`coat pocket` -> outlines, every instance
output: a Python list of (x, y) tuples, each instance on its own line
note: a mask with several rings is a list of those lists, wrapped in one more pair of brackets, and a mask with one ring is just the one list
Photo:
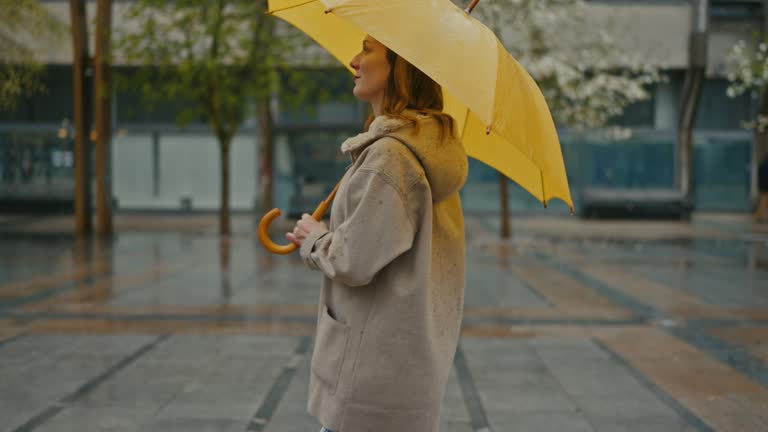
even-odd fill
[(323, 305), (323, 311), (318, 322), (317, 333), (313, 352), (312, 365), (312, 371), (319, 380), (323, 382), (329, 387), (331, 394), (335, 394), (338, 383), (349, 337), (350, 327), (338, 321), (331, 316), (326, 305)]

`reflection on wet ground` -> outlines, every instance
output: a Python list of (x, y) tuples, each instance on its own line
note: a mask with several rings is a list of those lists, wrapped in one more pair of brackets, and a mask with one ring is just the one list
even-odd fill
[[(738, 219), (695, 219), (691, 224), (672, 222), (597, 222), (566, 218), (517, 218), (512, 240), (497, 239), (498, 220), (491, 215), (467, 215), (468, 260), (464, 328), (442, 413), (442, 431), (514, 430), (573, 431), (768, 431), (768, 236), (763, 228)], [(234, 235), (225, 240), (214, 234), (215, 217), (155, 216), (118, 216), (118, 234), (111, 240), (76, 239), (66, 234), (67, 218), (36, 221), (19, 225), (0, 224), (0, 430), (284, 431), (320, 429), (304, 411), (319, 284), (318, 275), (304, 268), (298, 256), (273, 256), (259, 247), (250, 217), (236, 217)]]

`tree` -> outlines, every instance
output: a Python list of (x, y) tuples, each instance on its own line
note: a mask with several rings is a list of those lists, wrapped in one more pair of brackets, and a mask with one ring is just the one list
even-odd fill
[[(33, 49), (19, 41), (36, 39), (46, 44), (59, 40), (65, 29), (62, 24), (49, 15), (46, 9), (35, 0), (0, 0), (0, 51), (2, 55), (0, 62), (0, 110), (14, 110), (20, 96), (36, 92), (43, 91), (44, 87), (40, 81), (40, 75), (44, 69), (42, 64), (36, 59)], [(34, 28), (34, 34), (29, 30)]]
[[(262, 208), (271, 208), (271, 162), (273, 158), (270, 100), (277, 90), (281, 68), (286, 68), (288, 59), (304, 45), (306, 38), (284, 26), (278, 26), (274, 17), (265, 14), (267, 2), (254, 0), (139, 0), (129, 7), (126, 18), (136, 23), (136, 32), (120, 34), (115, 43), (115, 50), (125, 61), (145, 65), (130, 81), (141, 86), (143, 98), (150, 102), (177, 100), (188, 101), (178, 114), (177, 121), (181, 126), (197, 119), (206, 119), (219, 143), (221, 166), (221, 202), (219, 222), (221, 235), (230, 234), (229, 196), (230, 162), (232, 139), (255, 104), (260, 124), (261, 137), (262, 183), (261, 188)], [(290, 79), (301, 80), (300, 75), (289, 74)]]
[(596, 31), (588, 19), (588, 4), (583, 0), (488, 0), (486, 5), (478, 7), (481, 16), (497, 34), (510, 52), (526, 69), (538, 83), (558, 125), (576, 129), (600, 128), (611, 118), (620, 115), (626, 106), (649, 98), (648, 86), (660, 80), (659, 67), (640, 53), (632, 55), (616, 44), (607, 22), (602, 29)]
[[(639, 55), (632, 56), (616, 44), (608, 30), (596, 31), (588, 20), (588, 4), (583, 0), (488, 0), (480, 3), (474, 13), (494, 31), (508, 50), (531, 75), (540, 87), (557, 125), (577, 130), (583, 130), (603, 127), (610, 118), (620, 115), (626, 106), (649, 98), (648, 86), (660, 80), (658, 67)], [(506, 179), (500, 175), (502, 190), (502, 237), (509, 237), (508, 217), (506, 207)]]
[(756, 34), (751, 44), (741, 40), (731, 47), (726, 57), (726, 69), (727, 77), (730, 83), (726, 91), (729, 98), (734, 98), (743, 94), (748, 94), (758, 102), (758, 109), (753, 118), (749, 119), (743, 123), (743, 127), (753, 131), (754, 140), (752, 162), (752, 182), (753, 198), (756, 193), (757, 187), (757, 166), (764, 156), (768, 142), (768, 37)]
[[(768, 86), (768, 39), (762, 40), (756, 38), (752, 44), (748, 44), (743, 40), (738, 41), (729, 51), (726, 58), (727, 76), (730, 83), (726, 91), (729, 98), (734, 98), (743, 94), (750, 94), (755, 100), (763, 97)], [(743, 127), (747, 129), (754, 129), (763, 133), (768, 127), (768, 113), (763, 110), (758, 110), (753, 118), (744, 122)]]

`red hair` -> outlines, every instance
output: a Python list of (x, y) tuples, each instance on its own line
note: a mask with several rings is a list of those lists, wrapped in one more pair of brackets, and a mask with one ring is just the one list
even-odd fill
[[(394, 52), (387, 48), (387, 59), (392, 71), (388, 78), (382, 105), (382, 114), (392, 117), (413, 122), (418, 132), (418, 125), (416, 117), (409, 113), (405, 113), (406, 109), (436, 119), (441, 127), (443, 134), (454, 134), (455, 121), (450, 115), (443, 112), (444, 105), (442, 89), (440, 85), (420, 70)], [(366, 121), (365, 130), (369, 127), (375, 117), (371, 115)]]

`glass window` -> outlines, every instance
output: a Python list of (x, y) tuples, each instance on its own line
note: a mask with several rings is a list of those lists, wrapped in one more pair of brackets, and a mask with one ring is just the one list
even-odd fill
[(728, 83), (727, 79), (707, 79), (703, 86), (696, 121), (696, 129), (705, 130), (740, 129), (742, 122), (750, 119), (755, 112), (756, 104), (748, 93), (734, 98), (729, 98), (726, 93)]

